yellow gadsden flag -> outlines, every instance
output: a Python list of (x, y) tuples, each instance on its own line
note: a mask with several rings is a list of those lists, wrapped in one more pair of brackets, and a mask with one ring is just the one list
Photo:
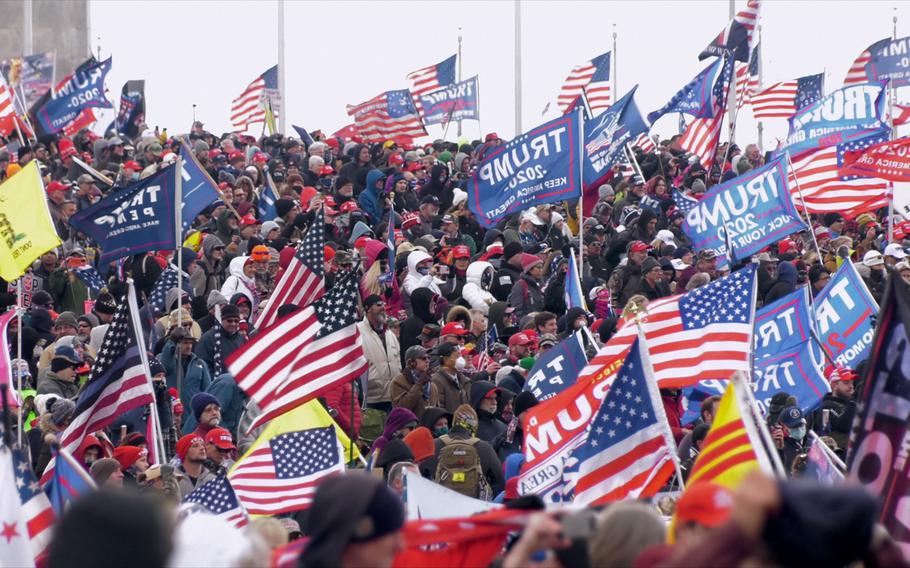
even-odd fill
[(9, 282), (14, 281), (23, 275), (32, 262), (46, 252), (60, 245), (61, 241), (56, 232), (47, 204), (44, 188), (36, 162), (32, 161), (19, 172), (0, 186), (0, 277)]
[(734, 381), (731, 381), (719, 404), (715, 418), (702, 446), (702, 451), (697, 457), (686, 484), (687, 489), (696, 484), (710, 482), (734, 489), (745, 475), (754, 470), (762, 469), (755, 447), (745, 424), (736, 395)]

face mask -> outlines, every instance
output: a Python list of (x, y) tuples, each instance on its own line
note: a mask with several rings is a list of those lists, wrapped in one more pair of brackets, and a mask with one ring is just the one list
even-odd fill
[(464, 369), (466, 364), (465, 360), (463, 357), (459, 357), (455, 362), (455, 366), (456, 370), (460, 371)]
[(806, 434), (806, 426), (805, 425), (795, 428), (791, 428), (789, 432), (789, 437), (798, 440), (804, 438)]
[(441, 297), (437, 299), (434, 316), (438, 319), (442, 319), (448, 310), (449, 303), (445, 298)]
[(131, 175), (131, 180), (135, 182), (135, 181), (139, 181), (140, 177), (140, 173), (138, 172), (133, 172)]
[(443, 426), (435, 429), (433, 430), (434, 437), (440, 437), (447, 434), (449, 432), (449, 428), (447, 426)]
[(428, 266), (418, 266), (416, 269), (419, 274), (424, 275), (428, 275), (430, 271), (431, 268)]

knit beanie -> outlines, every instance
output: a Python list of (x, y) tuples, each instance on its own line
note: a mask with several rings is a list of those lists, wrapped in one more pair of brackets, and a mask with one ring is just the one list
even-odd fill
[(73, 401), (60, 398), (54, 403), (51, 409), (51, 419), (55, 426), (62, 427), (72, 416), (75, 410), (76, 405)]
[(435, 448), (432, 434), (428, 428), (422, 426), (415, 429), (404, 438), (404, 441), (412, 451), (415, 461), (420, 462), (431, 457), (435, 454)]
[(120, 465), (121, 470), (126, 471), (145, 453), (147, 453), (146, 449), (134, 446), (120, 446), (114, 449), (113, 457)]
[(201, 414), (208, 405), (213, 403), (218, 405), (220, 409), (220, 404), (217, 398), (208, 393), (202, 392), (194, 395), (190, 402), (193, 413), (197, 422), (200, 418)]
[(121, 468), (120, 462), (112, 458), (101, 458), (93, 463), (90, 469), (90, 475), (97, 485), (102, 485), (106, 482), (110, 475)]
[(533, 394), (529, 391), (521, 391), (515, 399), (513, 403), (514, 415), (518, 416), (540, 403)]
[(185, 435), (179, 439), (176, 445), (176, 452), (181, 461), (185, 459), (187, 452), (196, 440), (202, 441), (201, 437), (193, 433)]
[(476, 433), (478, 426), (478, 417), (476, 411), (470, 406), (466, 404), (461, 404), (456, 410), (453, 415), (453, 426), (459, 426), (468, 430), (472, 433), (472, 435)]

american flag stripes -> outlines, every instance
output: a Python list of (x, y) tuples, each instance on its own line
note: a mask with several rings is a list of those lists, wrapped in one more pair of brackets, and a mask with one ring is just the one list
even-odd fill
[(290, 303), (304, 308), (325, 295), (324, 269), (325, 263), (325, 252), (324, 213), (320, 207), (311, 226), (298, 246), (292, 259), (272, 293), (265, 308), (261, 310), (256, 322), (256, 328), (261, 330), (276, 322), (278, 309), (282, 306)]
[(241, 528), (247, 525), (249, 521), (248, 515), (238, 500), (237, 496), (230, 482), (224, 474), (220, 474), (215, 478), (196, 488), (188, 495), (183, 498), (181, 510), (186, 511), (191, 511), (198, 505), (205, 509), (215, 516), (224, 520), (236, 527)]
[(858, 56), (849, 69), (844, 80), (843, 86), (865, 83), (869, 81), (869, 77), (867, 69), (872, 57), (872, 53), (880, 49), (885, 44), (892, 40), (885, 38), (874, 43), (867, 48)]
[(0, 130), (4, 135), (8, 136), (15, 131), (18, 117), (14, 103), (13, 94), (11, 88), (3, 77), (0, 75)]
[(612, 102), (610, 81), (611, 75), (611, 53), (607, 52), (572, 68), (561, 89), (557, 101), (560, 110), (564, 115), (573, 109), (584, 92), (590, 106), (592, 115), (596, 115), (610, 107)]
[(325, 476), (344, 471), (343, 449), (337, 438), (334, 424), (325, 427), (313, 428), (279, 434), (258, 447), (241, 459), (228, 475), (237, 496), (249, 513), (256, 515), (272, 515), (309, 508), (318, 485)]
[(636, 339), (587, 430), (585, 442), (576, 448), (570, 460), (577, 461), (578, 471), (574, 489), (574, 505), (598, 505), (627, 498), (637, 499), (652, 496), (658, 492), (675, 470), (672, 453), (675, 448), (656, 387), (649, 379), (641, 340)]
[(382, 141), (402, 136), (411, 137), (419, 137), (427, 134), (409, 91), (405, 89), (385, 92), (359, 105), (348, 105), (347, 110), (348, 115), (353, 116), (356, 128), (366, 141)]
[[(662, 388), (684, 387), (706, 379), (727, 379), (736, 371), (749, 371), (754, 314), (755, 280), (755, 265), (750, 265), (727, 276), (684, 294), (650, 302), (640, 317), (657, 383)], [(593, 379), (625, 355), (637, 336), (635, 321), (626, 320), (617, 332), (579, 374), (579, 380)]]
[(704, 118), (696, 118), (688, 126), (679, 141), (681, 147), (698, 156), (700, 163), (708, 170), (713, 163), (716, 151), (719, 144), (720, 134), (724, 118), (724, 111), (732, 74), (732, 59), (728, 58), (722, 68), (721, 72), (712, 89), (713, 116)]
[(351, 272), (342, 279), (322, 298), (310, 306), (283, 318), (232, 354), (229, 360), (229, 368), (241, 388), (259, 405), (263, 412), (252, 423), (250, 430), (267, 421), (286, 412), (363, 373), (369, 368), (364, 355), (361, 337), (356, 325), (358, 320), (359, 280), (356, 272)]
[(657, 148), (654, 142), (648, 135), (648, 133), (640, 133), (631, 144), (632, 147), (641, 149), (645, 154), (649, 153), (654, 152)]
[(839, 170), (844, 166), (845, 152), (861, 151), (872, 145), (881, 143), (889, 139), (885, 134), (861, 139), (803, 154), (792, 159), (788, 180), (794, 204), (801, 209), (804, 205), (810, 213), (820, 213), (839, 212), (852, 216), (887, 206), (889, 183), (883, 179), (855, 176), (842, 176)]
[(232, 101), (231, 114), (231, 123), (235, 128), (246, 129), (250, 124), (263, 123), (266, 117), (266, 98), (269, 102), (272, 110), (277, 116), (280, 105), (280, 94), (278, 90), (278, 66), (275, 65), (253, 80), (238, 97)]
[(752, 99), (753, 116), (757, 119), (774, 118), (790, 118), (800, 109), (819, 101), (823, 95), (823, 73), (801, 77), (794, 80), (777, 83), (758, 93), (753, 94)]
[(737, 103), (737, 108), (741, 108), (745, 103), (749, 102), (754, 94), (759, 90), (760, 86), (759, 70), (760, 64), (760, 44), (755, 46), (752, 51), (748, 65), (740, 63), (736, 64), (735, 83), (736, 86), (735, 90)]
[(423, 110), (420, 100), (420, 96), (452, 84), (456, 82), (456, 68), (457, 54), (456, 54), (434, 65), (428, 66), (408, 74), (407, 78), (411, 83), (411, 87), (410, 92), (416, 108), (422, 116)]
[[(29, 461), (20, 449), (3, 446), (0, 449), (0, 485), (3, 489), (3, 497), (0, 502), (0, 550), (4, 552), (0, 556), (5, 565), (16, 565), (15, 559), (8, 556), (3, 544), (10, 546), (17, 537), (24, 540), (32, 560), (38, 559), (45, 553), (51, 539), (55, 516), (54, 511), (31, 469)], [(18, 518), (6, 518), (7, 507), (20, 510)], [(12, 487), (13, 493), (6, 493)]]
[(737, 13), (727, 26), (703, 51), (699, 56), (699, 60), (714, 56), (722, 56), (727, 53), (731, 54), (735, 60), (745, 62), (749, 60), (749, 51), (751, 47), (760, 8), (760, 0), (748, 0), (746, 9)]
[[(71, 422), (60, 436), (60, 446), (70, 453), (74, 453), (86, 435), (105, 428), (129, 410), (154, 402), (153, 390), (140, 356), (140, 349), (144, 349), (141, 340), (136, 337), (136, 328), (139, 321), (134, 288), (130, 285), (127, 301), (121, 302), (104, 339), (97, 358), (92, 369), (90, 378), (80, 393)], [(46, 483), (52, 476), (55, 462), (53, 458), (42, 475), (42, 483)]]

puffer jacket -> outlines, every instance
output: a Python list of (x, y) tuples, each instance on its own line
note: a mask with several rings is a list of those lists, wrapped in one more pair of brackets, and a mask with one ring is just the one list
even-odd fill
[(481, 311), (487, 315), (489, 311), (489, 306), (496, 300), (490, 291), (495, 271), (493, 267), (489, 262), (479, 261), (475, 261), (468, 266), (466, 274), (466, 283), (463, 288), (462, 292), (462, 296), (472, 309), (476, 309)]
[(259, 303), (259, 297), (256, 287), (255, 280), (246, 276), (243, 272), (243, 267), (246, 261), (250, 257), (242, 256), (233, 259), (230, 263), (229, 268), (230, 275), (225, 281), (221, 289), (221, 293), (227, 298), (231, 298), (238, 293), (248, 297), (252, 306), (252, 313), (255, 314)]
[(411, 252), (408, 256), (408, 273), (404, 281), (403, 285), (405, 292), (409, 295), (413, 295), (414, 291), (419, 288), (427, 288), (437, 294), (442, 294), (439, 284), (444, 282), (429, 274), (423, 276), (417, 272), (417, 265), (421, 262), (427, 260), (432, 260), (432, 257), (427, 253), (419, 250)]

